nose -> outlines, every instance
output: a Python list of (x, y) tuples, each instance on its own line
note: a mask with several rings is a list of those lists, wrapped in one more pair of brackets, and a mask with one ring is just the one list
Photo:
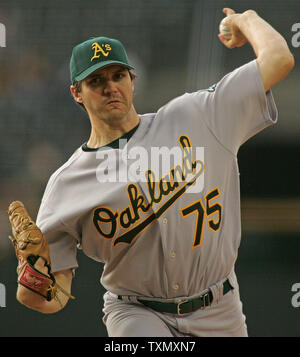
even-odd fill
[(112, 80), (107, 80), (105, 83), (103, 90), (104, 90), (104, 94), (106, 95), (110, 95), (114, 93), (117, 93), (117, 87), (116, 83)]

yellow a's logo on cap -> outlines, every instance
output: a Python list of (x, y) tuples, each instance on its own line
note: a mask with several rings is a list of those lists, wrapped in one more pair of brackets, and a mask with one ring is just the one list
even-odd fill
[(91, 61), (92, 61), (97, 58), (100, 58), (101, 54), (106, 57), (108, 56), (111, 50), (111, 46), (108, 44), (102, 44), (100, 45), (96, 42), (95, 41), (92, 45), (92, 49), (94, 50), (94, 55), (91, 59)]

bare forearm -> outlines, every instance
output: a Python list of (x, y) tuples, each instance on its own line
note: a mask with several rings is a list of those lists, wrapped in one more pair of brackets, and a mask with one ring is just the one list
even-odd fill
[(274, 28), (260, 17), (253, 11), (249, 11), (244, 13), (243, 21), (240, 21), (240, 29), (245, 35), (252, 47), (257, 57), (257, 60), (260, 70), (266, 91), (286, 77), (286, 75), (290, 72), (294, 65), (294, 58), (290, 51), (286, 41), (281, 34), (277, 32)]
[(237, 14), (231, 9), (226, 8), (223, 11), (227, 16), (225, 20), (225, 25), (229, 27), (232, 33), (232, 38), (227, 40), (219, 36), (219, 37), (225, 46), (231, 49), (236, 47), (240, 47), (247, 42), (251, 45), (256, 55), (259, 68), (263, 82), (266, 91), (283, 79), (291, 71), (294, 66), (294, 57), (290, 51), (287, 43), (283, 36), (253, 10), (248, 10), (241, 14)]
[(275, 30), (272, 26), (259, 16), (256, 12), (252, 10), (248, 10), (240, 15), (238, 19), (237, 24), (240, 30), (244, 35), (253, 48), (254, 51), (257, 57), (261, 57), (266, 53), (270, 54), (271, 53), (276, 55), (279, 51), (281, 55), (291, 56), (291, 54), (286, 41), (280, 33)]

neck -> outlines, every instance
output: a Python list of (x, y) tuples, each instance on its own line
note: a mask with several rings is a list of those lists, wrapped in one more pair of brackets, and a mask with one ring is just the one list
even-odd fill
[(91, 133), (87, 145), (90, 148), (96, 148), (104, 146), (115, 140), (119, 138), (137, 126), (140, 121), (140, 119), (136, 112), (133, 106), (132, 107), (128, 114), (124, 117), (118, 120), (104, 121), (90, 117), (91, 123)]

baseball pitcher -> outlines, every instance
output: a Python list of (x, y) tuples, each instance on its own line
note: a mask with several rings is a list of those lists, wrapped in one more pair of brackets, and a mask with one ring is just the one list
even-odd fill
[(247, 327), (234, 268), (241, 237), (239, 178), (237, 160), (238, 150), (243, 143), (263, 129), (276, 123), (278, 112), (270, 89), (287, 76), (294, 66), (294, 59), (283, 37), (253, 10), (237, 13), (227, 7), (218, 38), (230, 50), (248, 42), (254, 50), (255, 58), (227, 75), (209, 89), (184, 94), (172, 100), (154, 113), (138, 114), (133, 104), (135, 74), (121, 41), (105, 37), (92, 38), (74, 47), (70, 62), (71, 84), (70, 89), (76, 103), (84, 109), (91, 123), (90, 137), (50, 178), (44, 193), (36, 222), (32, 221), (22, 202), (16, 201), (9, 206), (9, 214), (18, 263), (18, 282), (17, 299), (26, 306), (44, 313), (54, 313), (63, 308), (72, 297), (71, 286), (78, 264), (76, 256), (77, 249), (81, 249), (88, 257), (104, 264), (101, 283), (107, 291), (104, 296), (103, 321), (110, 337), (141, 336), (147, 337), (198, 336), (248, 336)]

